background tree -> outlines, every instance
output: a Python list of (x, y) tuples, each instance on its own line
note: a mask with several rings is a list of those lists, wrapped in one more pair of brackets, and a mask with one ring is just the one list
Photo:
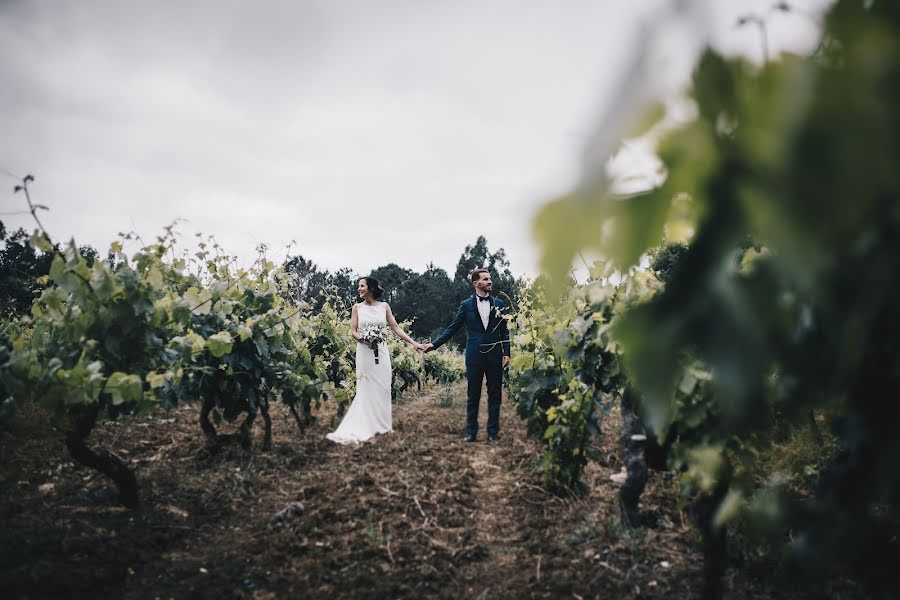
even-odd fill
[(382, 299), (391, 304), (392, 308), (395, 313), (400, 309), (397, 302), (398, 298), (402, 295), (401, 288), (403, 284), (416, 274), (412, 270), (401, 267), (395, 263), (389, 263), (372, 271), (371, 276), (377, 279), (385, 290), (385, 295)]
[(474, 245), (466, 246), (458, 262), (453, 281), (456, 303), (461, 301), (472, 294), (471, 272), (477, 268), (487, 268), (491, 275), (495, 294), (504, 293), (514, 298), (518, 282), (509, 269), (509, 263), (504, 248), (499, 248), (496, 252), (490, 253), (485, 236), (479, 235)]
[(290, 286), (292, 299), (297, 302), (305, 302), (312, 303), (325, 284), (326, 274), (319, 271), (317, 267), (311, 260), (307, 260), (300, 256), (289, 258), (284, 265), (284, 270), (291, 275), (291, 282)]
[[(3, 245), (0, 249), (0, 315), (11, 316), (26, 314), (30, 311), (32, 302), (46, 286), (45, 279), (49, 273), (53, 257), (59, 247), (55, 246), (53, 252), (39, 252), (29, 242), (31, 236), (21, 227), (8, 235), (4, 224), (0, 221), (0, 241)], [(89, 246), (80, 246), (79, 252), (86, 260), (89, 266), (98, 258), (97, 250)]]
[(344, 266), (333, 273), (327, 273), (327, 279), (328, 285), (332, 286), (340, 299), (344, 301), (345, 308), (350, 306), (357, 301), (357, 289), (359, 276), (350, 268)]
[(685, 243), (672, 243), (661, 246), (653, 254), (650, 264), (650, 268), (660, 281), (667, 282), (677, 270), (677, 268), (684, 258), (688, 250), (688, 245)]
[(453, 284), (446, 271), (429, 262), (423, 274), (415, 274), (402, 285), (399, 291), (395, 313), (399, 320), (414, 318), (411, 330), (415, 338), (426, 339), (438, 335), (453, 317), (457, 305), (453, 292)]
[(355, 301), (356, 293), (357, 279), (351, 268), (342, 268), (333, 273), (326, 270), (322, 271), (310, 260), (304, 259), (301, 255), (291, 258), (284, 263), (284, 269), (291, 275), (290, 292), (292, 300), (296, 302), (306, 302), (317, 310), (321, 308), (325, 302), (323, 292), (328, 288), (333, 288), (337, 294), (348, 306)]

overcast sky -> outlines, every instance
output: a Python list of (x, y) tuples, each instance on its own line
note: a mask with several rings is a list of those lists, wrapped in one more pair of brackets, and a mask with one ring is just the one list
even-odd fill
[[(535, 274), (538, 254), (529, 234), (535, 208), (575, 184), (585, 141), (613, 98), (648, 23), (670, 10), (671, 0), (593, 0), (560, 2), (513, 0), (409, 0), (161, 1), (83, 0), (68, 2), (0, 0), (0, 218), (9, 229), (32, 225), (21, 196), (13, 194), (14, 176), (34, 173), (33, 199), (52, 208), (43, 220), (54, 239), (74, 238), (104, 251), (120, 231), (134, 230), (149, 241), (177, 217), (187, 244), (198, 230), (213, 235), (245, 265), (253, 260), (257, 243), (268, 243), (273, 258), (283, 257), (285, 245), (327, 269), (350, 267), (361, 274), (390, 261), (421, 272), (430, 261), (452, 273), (463, 247), (485, 234), (491, 249), (505, 247), (515, 274)], [(772, 0), (700, 0), (706, 20), (687, 38), (708, 36), (719, 49), (760, 59), (759, 33), (753, 27), (734, 28), (738, 14), (769, 11)], [(810, 51), (817, 39), (816, 17), (828, 0), (794, 0), (807, 14), (769, 15), (771, 50)], [(659, 78), (684, 82), (694, 50), (683, 33), (657, 47)], [(654, 168), (638, 148), (617, 163), (625, 170)]]

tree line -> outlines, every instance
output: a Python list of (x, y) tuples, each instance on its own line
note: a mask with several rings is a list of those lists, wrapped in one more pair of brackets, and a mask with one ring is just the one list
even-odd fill
[[(495, 293), (514, 297), (522, 282), (511, 273), (509, 261), (503, 247), (491, 252), (485, 236), (479, 235), (474, 244), (466, 246), (461, 254), (452, 277), (447, 271), (431, 263), (420, 273), (392, 262), (374, 269), (369, 275), (377, 279), (385, 291), (384, 301), (389, 302), (398, 321), (411, 320), (410, 329), (414, 337), (424, 339), (436, 336), (448, 325), (461, 301), (473, 293), (469, 274), (476, 268), (482, 267), (488, 269), (493, 280)], [(322, 270), (312, 261), (297, 255), (284, 264), (285, 271), (295, 279), (290, 289), (294, 300), (306, 302), (315, 307), (320, 307), (325, 300), (324, 290), (334, 289), (338, 297), (351, 304), (355, 301), (358, 278), (366, 275), (345, 267), (334, 271)]]
[[(349, 267), (330, 270), (321, 268), (313, 261), (302, 256), (289, 257), (282, 266), (291, 278), (290, 295), (295, 302), (306, 302), (315, 309), (321, 309), (330, 293), (347, 306), (355, 302), (358, 279), (363, 276), (375, 277), (386, 291), (384, 300), (390, 303), (396, 317), (401, 321), (411, 320), (410, 329), (414, 337), (422, 339), (434, 337), (450, 322), (460, 301), (472, 293), (469, 275), (474, 268), (485, 267), (491, 272), (496, 292), (514, 296), (521, 282), (512, 274), (505, 250), (501, 247), (492, 252), (484, 236), (479, 235), (473, 244), (464, 247), (452, 276), (446, 270), (429, 263), (421, 273), (392, 262), (374, 269), (371, 273), (360, 273)], [(9, 233), (0, 220), (0, 315), (7, 317), (28, 314), (32, 303), (46, 285), (54, 252), (40, 253), (30, 242), (31, 235), (21, 228)], [(78, 252), (90, 263), (101, 256), (92, 246), (81, 245)]]

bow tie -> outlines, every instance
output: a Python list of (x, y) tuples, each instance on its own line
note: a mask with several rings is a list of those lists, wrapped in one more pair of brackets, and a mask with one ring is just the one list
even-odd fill
[(480, 301), (490, 301), (490, 296), (481, 297), (476, 295), (477, 299)]

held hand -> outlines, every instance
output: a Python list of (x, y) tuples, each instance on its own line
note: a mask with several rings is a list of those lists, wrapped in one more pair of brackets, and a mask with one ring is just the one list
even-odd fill
[(509, 364), (510, 358), (509, 356), (504, 355), (502, 359), (502, 366), (505, 367)]
[(424, 352), (426, 353), (431, 351), (435, 349), (434, 348), (433, 344), (429, 343), (426, 343), (424, 346)]
[(424, 351), (426, 345), (415, 342), (414, 341), (412, 345), (417, 352)]

